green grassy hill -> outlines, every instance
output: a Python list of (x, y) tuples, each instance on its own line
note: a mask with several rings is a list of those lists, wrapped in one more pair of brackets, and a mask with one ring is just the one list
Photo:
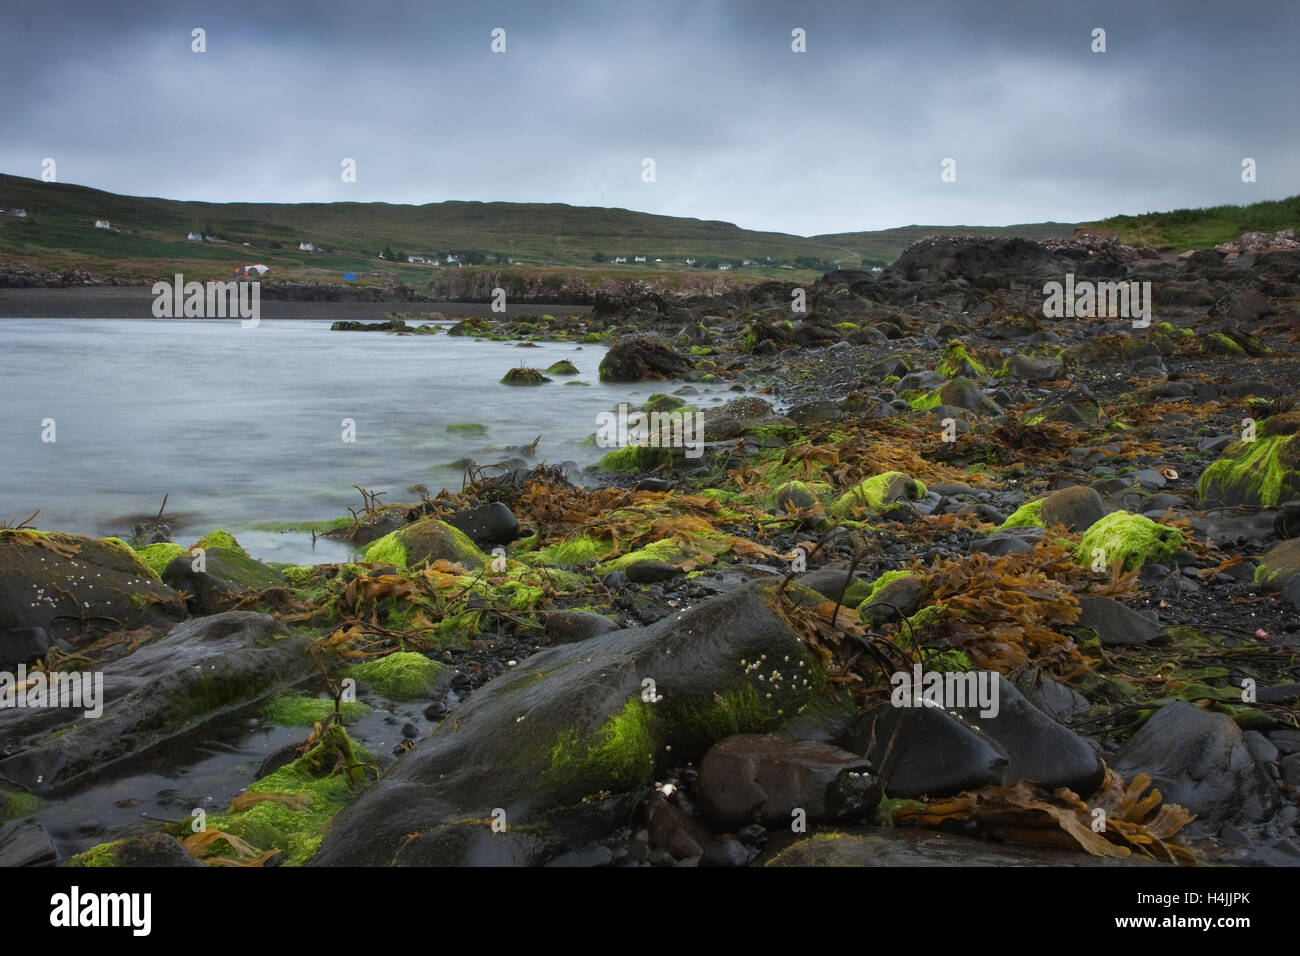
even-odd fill
[(1079, 228), (1095, 234), (1115, 233), (1123, 243), (1133, 245), (1146, 245), (1165, 251), (1181, 252), (1190, 249), (1209, 249), (1221, 243), (1237, 239), (1245, 231), (1275, 232), (1287, 228), (1300, 229), (1300, 195), (1280, 200), (1260, 202), (1244, 206), (1230, 205), (1149, 213), (1134, 216), (1122, 215), (1083, 225)]
[[(450, 251), (490, 264), (595, 266), (594, 255), (627, 257), (627, 265), (610, 266), (635, 277), (642, 273), (689, 270), (688, 257), (703, 265), (722, 261), (757, 278), (819, 274), (847, 255), (841, 249), (804, 237), (742, 229), (730, 223), (654, 215), (626, 210), (551, 204), (448, 202), (417, 206), (380, 203), (202, 203), (117, 195), (85, 187), (0, 175), (0, 208), (27, 208), (28, 220), (0, 216), (0, 261), (23, 262), (55, 270), (78, 268), (136, 278), (163, 275), (182, 265), (197, 278), (228, 275), (238, 263), (264, 262), (280, 276), (308, 279), (384, 267), (418, 288), (424, 285), (434, 268), (404, 263), (405, 255), (445, 256)], [(190, 231), (226, 238), (226, 244), (186, 240)], [(385, 246), (404, 255), (397, 264), (377, 258)], [(299, 252), (301, 240), (326, 249), (324, 253)], [(94, 229), (97, 218), (107, 218), (117, 232)], [(646, 263), (633, 263), (635, 256), (646, 256)]]

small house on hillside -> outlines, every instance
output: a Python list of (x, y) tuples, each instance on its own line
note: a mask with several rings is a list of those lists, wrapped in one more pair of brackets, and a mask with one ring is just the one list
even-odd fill
[(459, 265), (460, 263), (458, 256), (450, 254), (446, 256), (446, 263), (449, 265)]
[(694, 265), (696, 261), (694, 258), (688, 258), (684, 261), (688, 265)]
[(203, 234), (196, 232), (189, 232), (186, 237), (188, 241), (203, 241)]
[(622, 263), (626, 263), (627, 261), (626, 257), (617, 256), (612, 260), (615, 264)]
[(299, 247), (299, 251), (304, 251), (311, 252), (316, 250), (313, 244), (309, 242), (300, 242)]
[(105, 230), (111, 230), (112, 228), (110, 222), (106, 219), (97, 219), (95, 222), (95, 228)]
[(634, 262), (639, 263), (645, 263), (647, 260), (646, 256), (634, 256)]
[(729, 263), (720, 263), (718, 268), (723, 271), (732, 269), (732, 265)]
[(25, 209), (15, 209), (12, 214), (17, 217), (22, 218), (26, 218), (28, 214)]

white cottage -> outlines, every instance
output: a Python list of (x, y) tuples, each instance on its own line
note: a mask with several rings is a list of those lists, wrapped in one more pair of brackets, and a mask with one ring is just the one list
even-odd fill
[(316, 250), (313, 244), (309, 242), (300, 242), (299, 247), (299, 251), (304, 251), (311, 252)]

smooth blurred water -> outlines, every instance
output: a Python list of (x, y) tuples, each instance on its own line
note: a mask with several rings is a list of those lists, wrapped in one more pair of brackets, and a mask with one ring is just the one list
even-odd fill
[[(385, 492), (384, 502), (416, 500), (406, 489), (417, 482), (435, 492), (461, 486), (462, 472), (449, 464), (462, 457), (489, 464), (511, 456), (503, 449), (541, 437), (534, 462), (594, 462), (604, 450), (579, 443), (597, 430), (596, 416), (623, 401), (642, 403), (651, 392), (676, 388), (668, 383), (602, 385), (596, 376), (603, 346), (540, 342), (540, 349), (440, 335), (415, 336), (329, 331), (329, 321), (268, 321), (244, 330), (236, 320), (0, 320), (0, 521), (18, 521), (40, 508), (35, 527), (91, 534), (127, 534), (133, 521), (152, 518), (167, 494), (166, 517), (179, 544), (220, 526), (232, 532), (255, 556), (282, 561), (328, 561), (346, 557), (345, 546), (321, 541), (313, 553), (308, 537), (249, 531), (257, 523), (332, 519), (362, 505), (354, 485)], [(541, 387), (509, 387), (498, 382), (509, 368), (522, 365), (544, 369), (562, 357), (572, 360), (589, 386), (567, 386), (563, 376)], [(489, 427), (482, 437), (447, 432), (448, 424), (477, 421)], [(55, 419), (56, 442), (42, 443), (42, 419)], [(344, 418), (356, 420), (356, 443), (342, 441)], [(696, 405), (722, 393), (701, 384)]]

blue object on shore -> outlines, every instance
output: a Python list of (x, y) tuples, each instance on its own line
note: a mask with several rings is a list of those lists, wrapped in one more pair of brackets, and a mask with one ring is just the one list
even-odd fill
[(342, 277), (346, 280), (351, 280), (355, 281), (358, 277), (353, 273), (347, 273)]

